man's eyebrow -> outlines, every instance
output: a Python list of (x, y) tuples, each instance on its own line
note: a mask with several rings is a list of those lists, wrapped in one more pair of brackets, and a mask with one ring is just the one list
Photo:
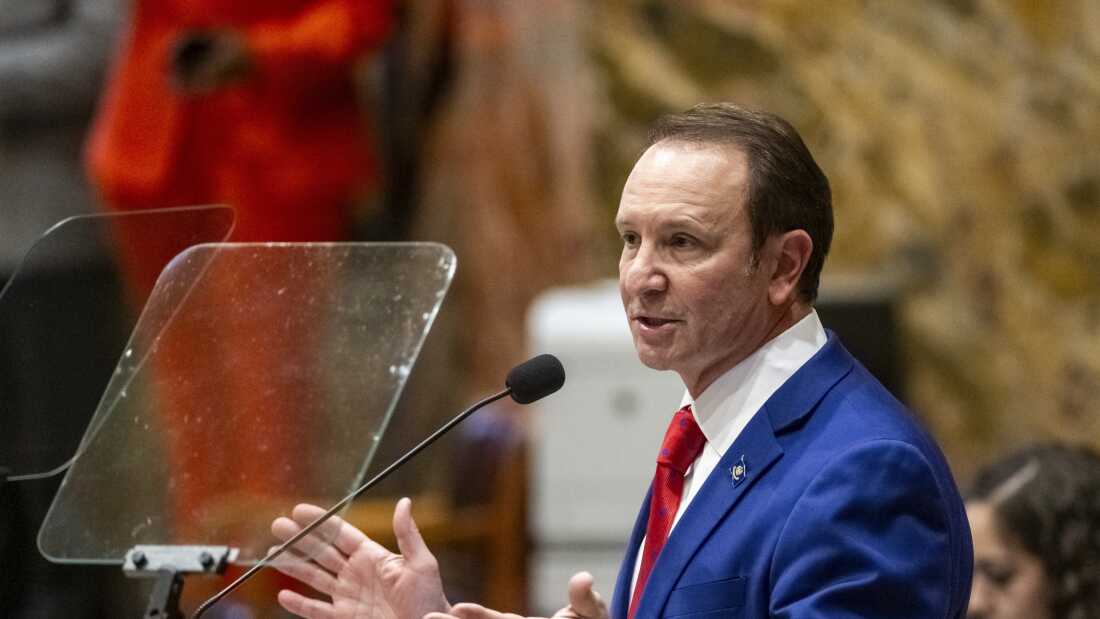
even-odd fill
[(671, 217), (664, 222), (664, 225), (671, 226), (683, 226), (687, 225), (696, 226), (702, 226), (706, 227), (713, 224), (713, 222), (701, 217), (693, 216), (685, 213), (681, 213)]
[[(700, 227), (709, 227), (713, 225), (713, 222), (701, 217), (697, 217), (685, 214), (677, 214), (660, 219), (655, 222), (655, 225), (660, 228)], [(628, 227), (634, 224), (629, 218), (616, 217), (614, 221), (614, 227), (619, 228)]]

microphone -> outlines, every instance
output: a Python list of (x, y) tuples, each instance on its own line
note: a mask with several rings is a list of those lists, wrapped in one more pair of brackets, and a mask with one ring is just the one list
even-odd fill
[(505, 389), (476, 403), (453, 418), (432, 434), (392, 463), (382, 471), (336, 504), (292, 537), (271, 551), (262, 559), (222, 590), (201, 604), (191, 618), (198, 619), (211, 607), (300, 540), (329, 519), (358, 496), (384, 479), (391, 473), (471, 414), (489, 404), (509, 395), (519, 404), (530, 404), (557, 391), (563, 386), (565, 378), (564, 368), (557, 358), (549, 354), (541, 354), (514, 367), (506, 376)]
[(529, 404), (555, 392), (563, 386), (565, 378), (564, 369), (561, 363), (555, 356), (548, 354), (541, 354), (513, 368), (507, 375), (505, 383), (506, 387), (510, 389), (512, 399), (520, 404)]

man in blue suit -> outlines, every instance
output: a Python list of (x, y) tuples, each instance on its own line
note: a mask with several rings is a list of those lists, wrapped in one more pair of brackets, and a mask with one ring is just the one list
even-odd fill
[[(655, 479), (640, 511), (608, 611), (584, 572), (570, 582), (570, 604), (555, 616), (630, 619), (727, 617), (804, 619), (866, 617), (929, 619), (964, 617), (970, 589), (972, 550), (963, 505), (941, 452), (904, 409), (822, 326), (812, 306), (833, 231), (829, 183), (793, 128), (780, 118), (728, 104), (713, 104), (661, 119), (625, 185), (616, 221), (621, 237), (620, 290), (639, 358), (649, 367), (678, 372), (687, 390), (658, 453)], [(395, 555), (342, 527), (332, 543), (347, 564), (300, 564), (290, 572), (335, 597), (332, 605), (311, 607), (285, 593), (279, 598), (289, 610), (310, 617), (350, 616), (325, 612), (366, 602), (340, 598), (338, 583), (379, 578), (386, 607), (399, 617), (419, 617), (427, 609), (433, 619), (500, 619), (506, 615), (471, 603), (450, 607), (440, 592), (434, 560), (418, 536), (404, 501), (394, 518), (402, 555)], [(298, 526), (287, 518), (274, 528), (284, 537)]]

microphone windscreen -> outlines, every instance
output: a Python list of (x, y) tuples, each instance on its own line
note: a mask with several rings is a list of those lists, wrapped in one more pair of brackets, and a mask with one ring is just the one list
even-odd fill
[(506, 385), (511, 391), (511, 398), (521, 404), (529, 404), (555, 392), (563, 386), (565, 378), (564, 368), (559, 360), (555, 356), (548, 354), (542, 354), (514, 367), (507, 376)]

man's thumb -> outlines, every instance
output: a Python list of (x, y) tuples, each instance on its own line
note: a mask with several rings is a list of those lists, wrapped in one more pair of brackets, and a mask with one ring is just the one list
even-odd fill
[(395, 508), (393, 520), (393, 528), (399, 551), (408, 561), (419, 561), (428, 558), (435, 560), (424, 541), (411, 514), (411, 500), (407, 497), (399, 500)]
[(569, 602), (574, 611), (582, 617), (594, 619), (598, 619), (607, 616), (606, 606), (599, 594), (593, 588), (595, 579), (589, 572), (579, 572), (570, 579), (568, 587)]

